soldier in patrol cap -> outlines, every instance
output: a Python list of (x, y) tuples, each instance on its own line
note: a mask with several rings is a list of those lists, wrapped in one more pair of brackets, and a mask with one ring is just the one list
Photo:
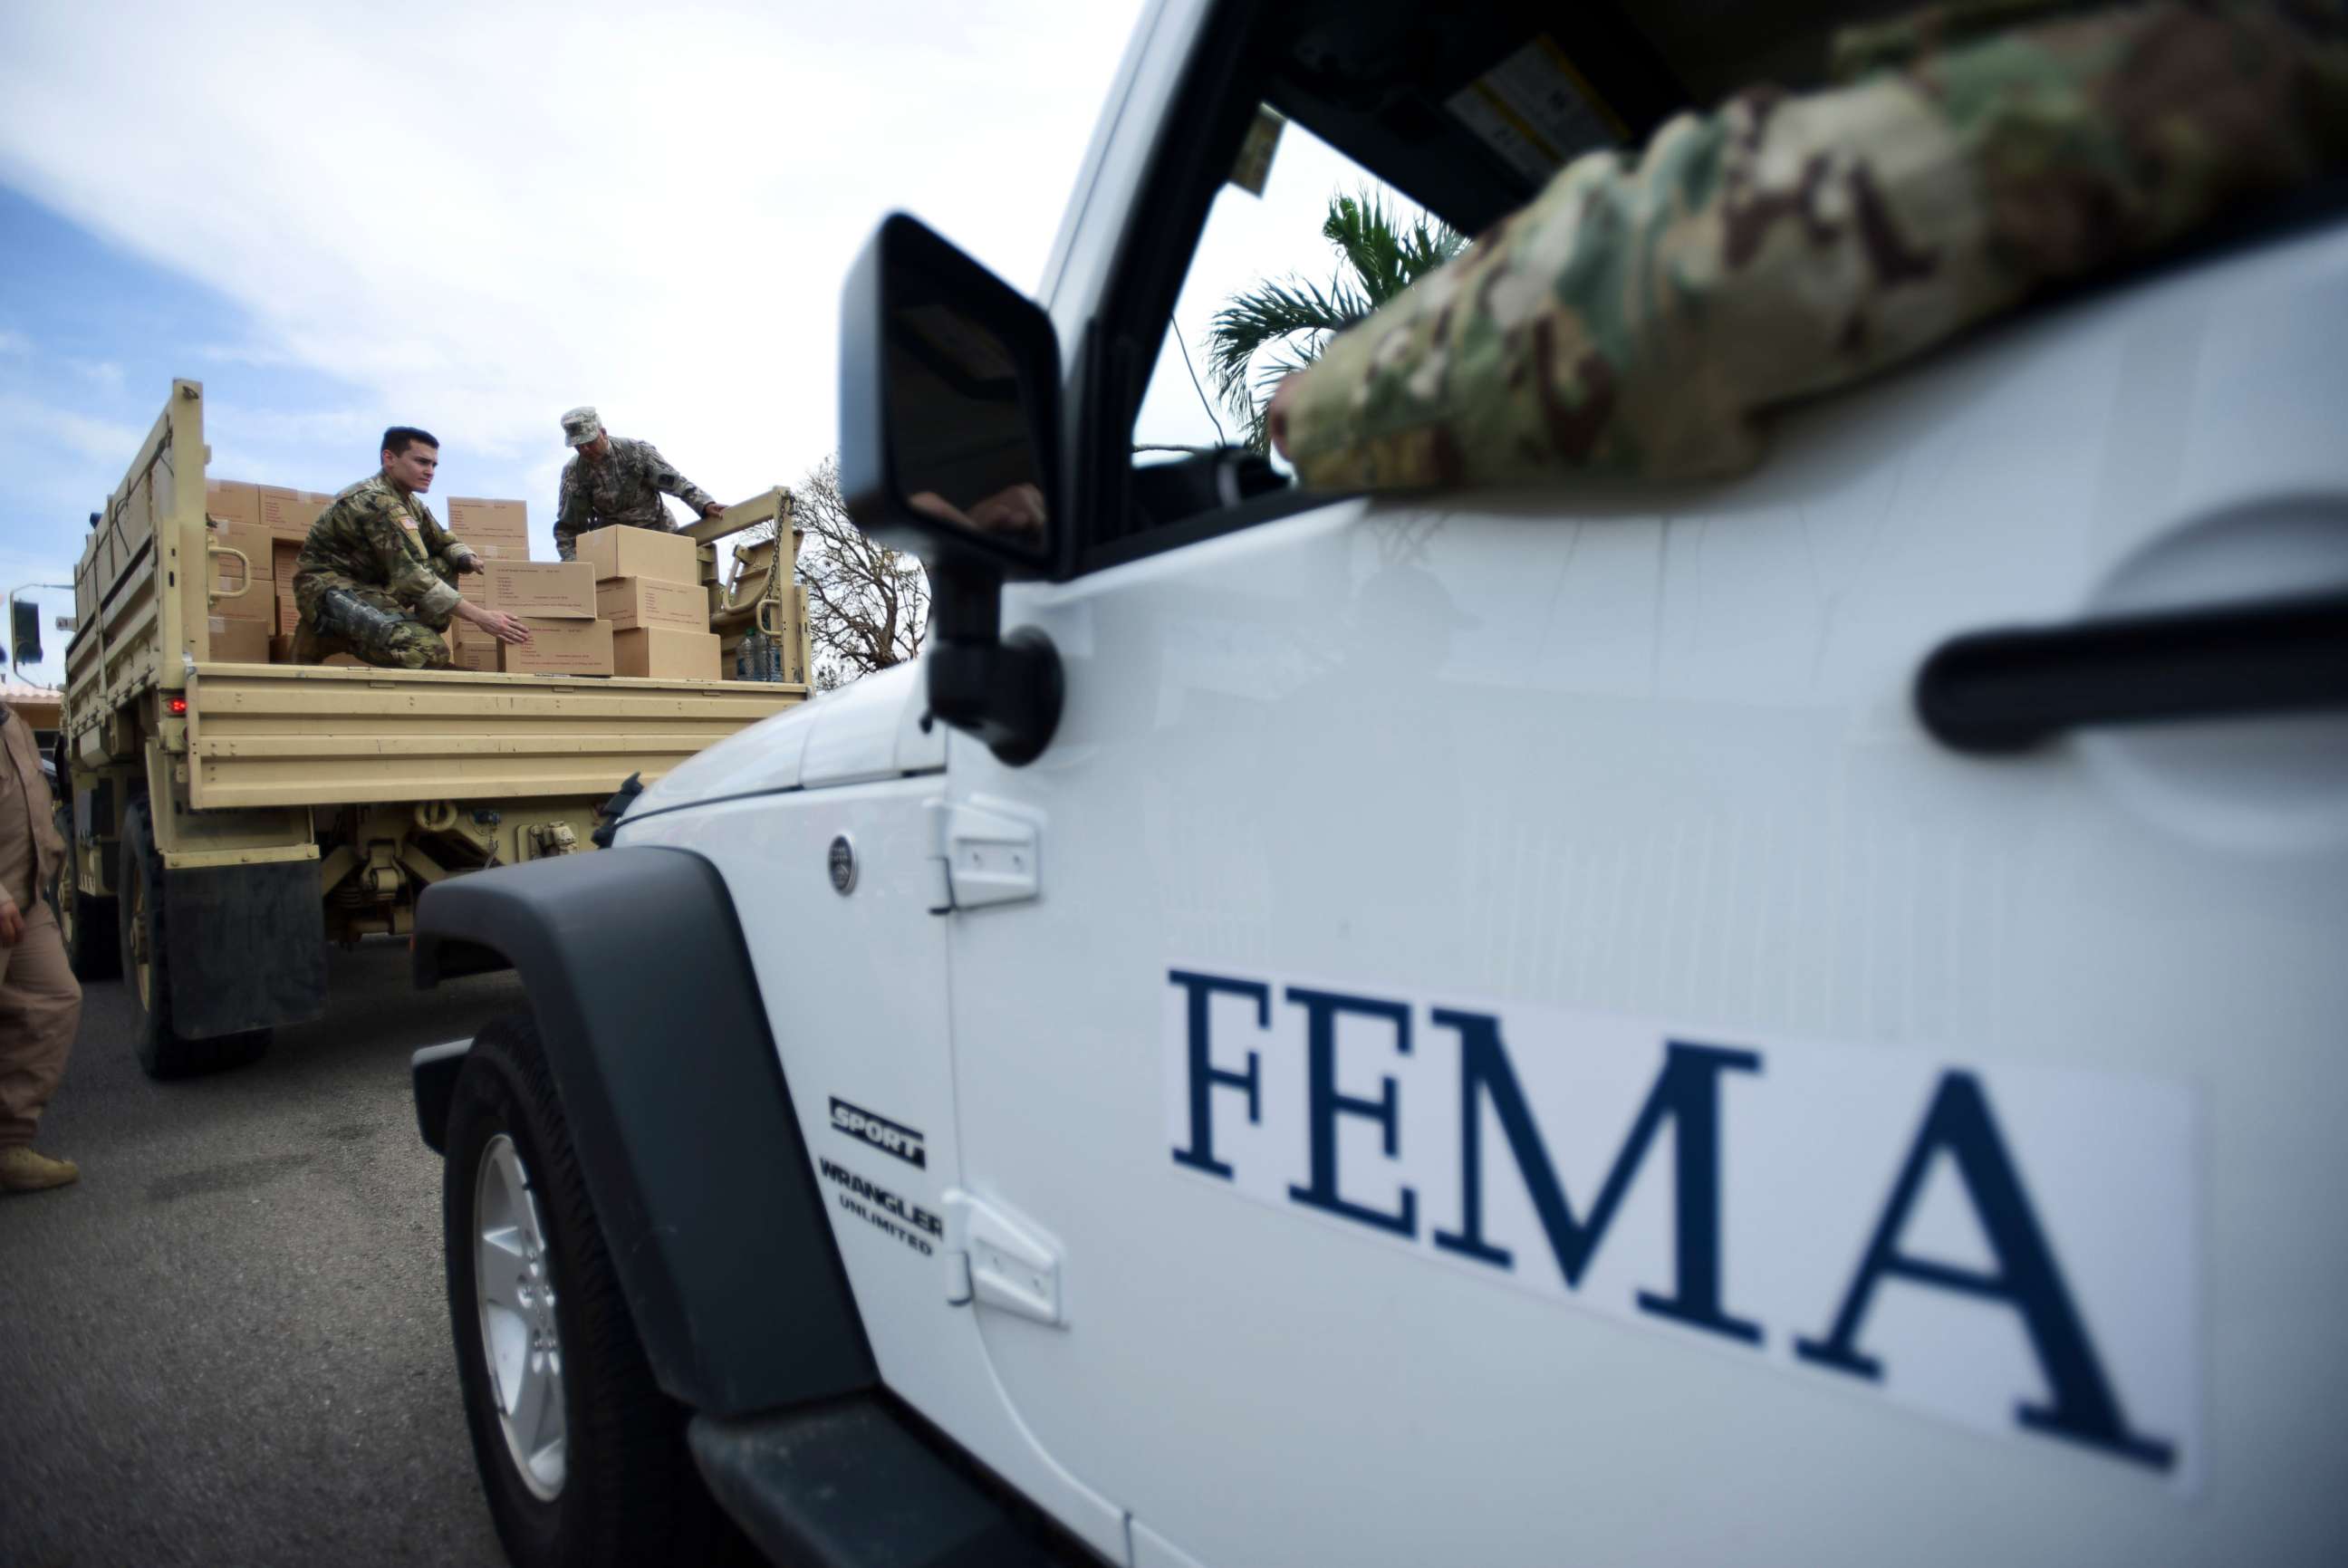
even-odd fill
[(447, 668), (452, 661), (442, 635), (453, 617), (469, 620), (506, 644), (529, 642), (530, 628), (517, 617), (463, 601), (454, 584), (458, 573), (482, 570), (479, 554), (449, 535), (422, 500), (437, 470), (439, 443), (428, 431), (396, 426), (384, 432), (379, 473), (344, 490), (313, 525), (301, 552), (294, 589), (301, 617), (294, 645), (294, 662), (310, 665), (343, 652), (381, 667)]
[(593, 407), (579, 407), (561, 417), (566, 442), (578, 453), (563, 469), (553, 535), (559, 557), (573, 560), (579, 533), (618, 524), (670, 532), (676, 531), (661, 499), (662, 492), (676, 496), (704, 517), (716, 517), (724, 505), (684, 477), (650, 442), (609, 435)]
[(1844, 33), (1833, 47), (1833, 86), (1797, 97), (1766, 86), (1739, 92), (1709, 116), (1680, 115), (1659, 129), (1641, 155), (1595, 150), (1567, 165), (1536, 200), (1341, 336), (1276, 391), (1266, 424), (1305, 487), (1344, 490), (1553, 484), (1578, 475), (1682, 480), (1737, 475), (1761, 459), (1761, 421), (1773, 407), (1870, 377), (2054, 286), (2151, 258), (2243, 209), (2348, 169), (2348, 24), (2342, 0), (2172, 0), (2075, 14), (2026, 0), (1975, 0)]

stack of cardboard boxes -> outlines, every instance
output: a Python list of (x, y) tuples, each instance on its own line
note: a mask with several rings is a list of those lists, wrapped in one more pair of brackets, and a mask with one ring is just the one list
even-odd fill
[(720, 678), (720, 637), (709, 630), (708, 590), (701, 583), (697, 544), (689, 538), (638, 528), (613, 527), (582, 533), (577, 541), (578, 559), (593, 572), (596, 611), (613, 628), (613, 672), (622, 676), (715, 681)]
[(593, 567), (582, 562), (534, 562), (524, 560), (491, 560), (482, 573), (460, 577), (458, 587), (464, 597), (487, 608), (507, 612), (525, 621), (533, 635), (528, 644), (503, 644), (467, 621), (451, 621), (451, 655), (458, 667), (483, 671), (581, 676), (613, 675), (613, 625), (598, 616)]
[[(293, 592), (300, 554), (310, 529), (334, 498), (326, 494), (233, 481), (208, 480), (206, 508), (217, 550), (211, 567), (214, 593), (209, 615), (210, 658), (220, 661), (288, 663), (299, 616)], [(475, 549), (492, 571), (530, 560), (526, 505), (521, 500), (455, 498), (448, 502), (448, 531)], [(552, 608), (524, 608), (516, 613), (562, 619), (595, 618), (592, 573), (572, 572), (570, 593), (554, 597)], [(462, 648), (452, 648), (461, 666), (496, 671), (501, 667), (494, 643), (460, 621), (452, 629), (474, 634), (487, 649), (474, 648), (469, 663)], [(568, 662), (531, 666), (572, 673), (611, 674), (606, 630), (606, 651), (600, 665), (573, 655)], [(461, 578), (468, 597), (483, 595), (487, 573)], [(328, 665), (357, 665), (363, 662), (341, 654), (325, 660)], [(548, 640), (550, 650), (565, 636), (560, 630)]]
[(468, 621), (452, 620), (448, 634), (453, 662), (459, 668), (486, 672), (607, 676), (612, 673), (610, 628), (597, 621), (592, 572), (573, 562), (537, 562), (530, 561), (526, 505), (520, 500), (454, 498), (448, 503), (448, 531), (481, 556), (485, 570), (458, 578), (458, 593), (471, 602), (516, 614), (530, 624), (534, 639), (527, 645), (504, 645)]
[(210, 480), (206, 486), (206, 511), (217, 545), (223, 552), (211, 558), (214, 594), (210, 610), (210, 657), (225, 662), (283, 662), (296, 619), (291, 587), (295, 560), (311, 526), (334, 498), (326, 494), (233, 481)]
[[(708, 592), (701, 583), (697, 546), (690, 539), (634, 528), (608, 528), (581, 535), (577, 562), (530, 562), (526, 505), (520, 500), (455, 498), (447, 502), (448, 531), (480, 555), (486, 570), (458, 578), (458, 593), (474, 603), (516, 614), (529, 623), (534, 634), (527, 645), (503, 645), (463, 619), (452, 621), (448, 635), (456, 666), (478, 671), (719, 680), (721, 640), (708, 627)], [(208, 481), (207, 507), (215, 543), (211, 572), (214, 598), (209, 624), (211, 658), (218, 661), (288, 663), (298, 619), (293, 587), (303, 543), (333, 496), (232, 481)], [(328, 664), (357, 664), (337, 655)]]

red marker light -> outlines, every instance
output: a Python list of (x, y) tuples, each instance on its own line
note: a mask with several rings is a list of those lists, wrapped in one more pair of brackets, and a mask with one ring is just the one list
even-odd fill
[(175, 717), (184, 716), (188, 710), (188, 700), (182, 696), (174, 696), (170, 698), (168, 703), (169, 712)]

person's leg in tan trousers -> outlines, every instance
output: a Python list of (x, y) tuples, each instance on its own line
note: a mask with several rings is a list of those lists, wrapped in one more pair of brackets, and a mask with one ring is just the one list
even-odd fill
[(23, 935), (12, 945), (0, 945), (0, 1191), (33, 1191), (71, 1183), (79, 1174), (71, 1161), (42, 1156), (31, 1148), (40, 1116), (61, 1081), (81, 1011), (81, 988), (72, 974), (54, 916), (45, 902), (36, 899), (24, 918)]

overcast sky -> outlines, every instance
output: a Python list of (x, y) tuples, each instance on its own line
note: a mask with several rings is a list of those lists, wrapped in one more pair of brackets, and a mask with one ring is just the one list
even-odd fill
[[(90, 511), (102, 505), (180, 375), (205, 383), (212, 476), (332, 491), (366, 475), (386, 423), (423, 424), (445, 442), (435, 494), (525, 498), (541, 552), (550, 553), (561, 410), (592, 402), (619, 432), (651, 438), (694, 480), (729, 500), (795, 480), (834, 447), (839, 288), (853, 255), (888, 210), (914, 211), (1022, 290), (1034, 290), (1141, 0), (883, 0), (667, 5), (285, 3), (11, 0), (0, 12), (0, 586), (68, 581)], [(1318, 215), (1346, 166), (1292, 127), (1264, 201), (1227, 190), (1177, 315), (1194, 346), (1220, 297), (1266, 273), (1329, 273)], [(1148, 439), (1210, 439), (1196, 394), (1159, 382), (1143, 421)]]

